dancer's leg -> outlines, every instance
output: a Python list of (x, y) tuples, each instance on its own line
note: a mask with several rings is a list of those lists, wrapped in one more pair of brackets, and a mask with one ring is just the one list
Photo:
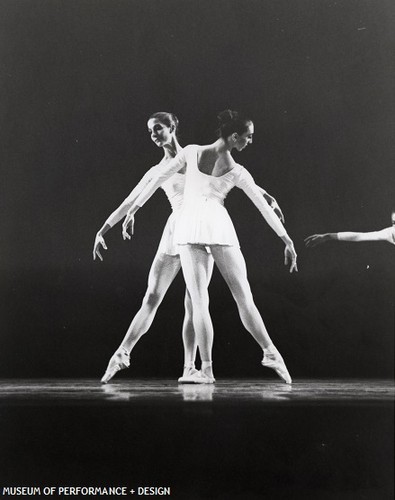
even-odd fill
[[(190, 375), (195, 371), (195, 365), (197, 346), (196, 337), (193, 325), (193, 316), (192, 303), (189, 291), (186, 287), (184, 303), (185, 311), (182, 334), (184, 349), (184, 371), (182, 379)], [(212, 276), (214, 261), (210, 255), (207, 261), (206, 275), (207, 285), (210, 281)]]
[(192, 315), (193, 325), (202, 362), (202, 368), (208, 377), (213, 378), (212, 367), (212, 357), (213, 329), (209, 311), (208, 280), (208, 275), (207, 271), (211, 257), (203, 246), (199, 245), (180, 245), (180, 255), (183, 273), (192, 304)]
[(244, 326), (247, 330), (261, 347), (265, 356), (261, 363), (272, 368), (288, 383), (292, 382), (291, 379), (280, 354), (274, 345), (268, 333), (261, 316), (254, 302), (247, 276), (246, 263), (239, 247), (225, 246), (211, 246), (213, 256), (218, 268), (225, 280), (236, 302), (241, 320)]
[(212, 246), (212, 253), (218, 268), (221, 274), (225, 280), (236, 302), (242, 323), (249, 332), (263, 349), (269, 346), (272, 342), (259, 312), (254, 302), (247, 276), (246, 264), (240, 248), (232, 246), (218, 246)]
[(106, 371), (102, 379), (102, 383), (107, 383), (115, 374), (118, 371), (129, 366), (129, 356), (131, 351), (143, 334), (147, 332), (153, 321), (157, 310), (163, 299), (170, 285), (179, 271), (181, 264), (178, 256), (172, 256), (161, 253), (157, 253), (151, 267), (148, 280), (148, 286), (141, 307), (133, 319), (119, 347), (110, 360)]
[(194, 367), (196, 356), (197, 347), (196, 338), (193, 326), (192, 309), (192, 304), (190, 296), (187, 288), (185, 292), (184, 304), (185, 312), (182, 330), (182, 334), (184, 350), (184, 368), (189, 367)]
[(181, 266), (179, 257), (161, 253), (157, 253), (152, 264), (149, 274), (147, 289), (140, 308), (133, 319), (120, 345), (120, 347), (125, 349), (129, 354), (143, 334), (147, 332), (153, 321), (158, 308), (162, 301), (170, 285), (173, 281)]

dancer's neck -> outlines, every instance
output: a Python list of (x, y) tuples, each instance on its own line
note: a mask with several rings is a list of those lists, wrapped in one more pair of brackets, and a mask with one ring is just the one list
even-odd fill
[(164, 154), (164, 160), (169, 160), (175, 157), (182, 149), (182, 148), (178, 141), (174, 138), (171, 142), (163, 146)]
[(222, 154), (229, 155), (232, 149), (232, 147), (229, 142), (223, 139), (224, 138), (219, 138), (218, 140), (214, 142), (211, 146), (214, 151), (220, 155)]

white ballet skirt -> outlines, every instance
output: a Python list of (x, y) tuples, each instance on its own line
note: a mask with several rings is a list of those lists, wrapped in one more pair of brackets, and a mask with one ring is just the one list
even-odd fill
[[(175, 240), (175, 229), (176, 221), (181, 209), (183, 202), (183, 197), (186, 175), (179, 173), (175, 173), (161, 185), (171, 205), (172, 212), (167, 221), (158, 248), (158, 252), (174, 256), (179, 254), (178, 246)], [(105, 222), (112, 227), (124, 217), (136, 198), (142, 191), (156, 176), (160, 167), (157, 165), (149, 169), (130, 194), (123, 202), (121, 210), (115, 211)]]
[(197, 167), (197, 151), (192, 149), (186, 152), (187, 167), (186, 180), (184, 191), (184, 203), (178, 218), (175, 234), (175, 238), (178, 244), (183, 245), (187, 244), (240, 246), (238, 238), (232, 221), (224, 205), (224, 201), (228, 193), (235, 185), (234, 181), (235, 177), (233, 170), (219, 177), (202, 173)]
[(175, 173), (160, 186), (164, 190), (172, 208), (172, 212), (167, 221), (158, 247), (158, 252), (173, 256), (179, 254), (178, 244), (176, 243), (175, 234), (176, 223), (182, 207), (185, 182), (185, 174)]
[(185, 147), (169, 164), (158, 167), (155, 178), (146, 186), (136, 200), (135, 204), (141, 207), (147, 201), (157, 188), (165, 183), (173, 175), (186, 165), (185, 184), (182, 208), (177, 214), (173, 241), (180, 245), (189, 244), (239, 246), (239, 242), (232, 222), (224, 204), (224, 200), (231, 189), (236, 186), (243, 190), (256, 206), (270, 226), (280, 237), (286, 235), (286, 230), (279, 219), (264, 198), (249, 172), (245, 168), (238, 164), (231, 170), (222, 176), (217, 177), (203, 173), (198, 169), (197, 158), (199, 146), (193, 145)]

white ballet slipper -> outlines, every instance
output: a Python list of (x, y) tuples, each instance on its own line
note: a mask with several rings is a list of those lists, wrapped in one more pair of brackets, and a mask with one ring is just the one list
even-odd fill
[(215, 378), (207, 375), (204, 372), (200, 371), (192, 378), (194, 378), (193, 383), (198, 384), (211, 384), (215, 383)]
[(180, 377), (178, 380), (179, 383), (190, 384), (213, 384), (215, 381), (215, 379), (204, 374), (200, 371), (198, 371), (194, 369), (194, 373), (188, 374), (185, 376)]
[(278, 353), (269, 353), (265, 352), (264, 357), (260, 363), (264, 366), (273, 369), (278, 375), (286, 384), (292, 384), (292, 379), (288, 371), (284, 361), (281, 355), (277, 352)]
[(192, 367), (184, 367), (184, 373), (178, 380), (179, 383), (184, 383), (188, 384), (189, 383), (195, 383), (194, 380), (199, 372), (196, 368)]
[(114, 376), (117, 372), (130, 366), (130, 360), (129, 355), (125, 349), (118, 349), (111, 358), (105, 373), (101, 379), (101, 383), (105, 384), (109, 382)]

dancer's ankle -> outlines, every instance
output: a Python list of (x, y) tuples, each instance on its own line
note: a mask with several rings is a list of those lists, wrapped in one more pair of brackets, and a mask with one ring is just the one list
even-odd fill
[(130, 350), (125, 347), (126, 346), (120, 345), (118, 349), (117, 350), (118, 352), (122, 352), (124, 354), (128, 356), (130, 356)]
[(207, 376), (210, 377), (214, 377), (212, 367), (212, 361), (202, 361), (201, 368), (202, 373)]
[(183, 377), (188, 376), (198, 371), (196, 369), (195, 366), (195, 362), (193, 361), (185, 361), (183, 371)]
[(263, 353), (266, 355), (278, 355), (280, 354), (278, 350), (273, 343), (272, 343), (267, 346), (263, 348)]

